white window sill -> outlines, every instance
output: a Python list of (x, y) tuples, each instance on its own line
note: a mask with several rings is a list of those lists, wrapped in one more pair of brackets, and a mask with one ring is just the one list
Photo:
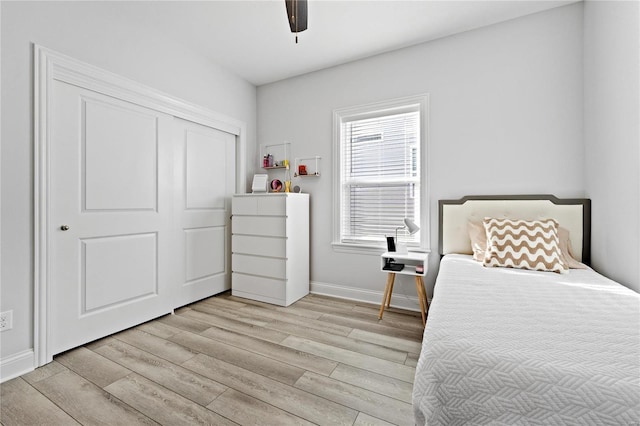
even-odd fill
[(337, 252), (344, 253), (362, 254), (379, 256), (383, 253), (387, 251), (385, 246), (381, 244), (379, 245), (371, 245), (351, 243), (347, 243), (333, 242), (332, 245), (333, 250)]
[[(335, 252), (345, 253), (360, 254), (378, 256), (388, 251), (386, 245), (381, 244), (379, 245), (375, 245), (373, 244), (369, 245), (361, 243), (349, 243), (333, 242), (332, 247)], [(428, 253), (431, 251), (428, 249), (422, 248), (416, 245), (412, 245), (407, 247), (408, 251), (414, 250)]]

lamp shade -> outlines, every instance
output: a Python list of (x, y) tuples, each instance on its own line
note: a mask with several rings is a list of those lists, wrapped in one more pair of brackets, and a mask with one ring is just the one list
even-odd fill
[(408, 218), (404, 218), (404, 223), (410, 235), (412, 235), (419, 231), (419, 226), (415, 224), (412, 220)]

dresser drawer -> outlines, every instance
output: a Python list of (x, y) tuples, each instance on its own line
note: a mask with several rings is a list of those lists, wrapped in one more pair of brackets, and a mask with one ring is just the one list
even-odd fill
[(252, 235), (265, 236), (286, 237), (286, 217), (273, 217), (251, 216), (234, 216), (232, 222), (232, 233), (235, 234)]
[(259, 236), (237, 235), (232, 235), (232, 252), (235, 253), (264, 256), (277, 257), (286, 258), (286, 239), (281, 237), (267, 237)]
[(261, 276), (273, 278), (286, 279), (286, 259), (272, 258), (239, 254), (232, 254), (232, 272), (236, 272)]
[(258, 211), (258, 197), (246, 197), (234, 197), (232, 200), (232, 215), (256, 215)]
[(286, 197), (276, 195), (274, 196), (266, 196), (258, 198), (257, 214), (260, 215), (286, 216)]
[(286, 197), (278, 195), (262, 195), (260, 196), (248, 196), (234, 197), (232, 203), (232, 215), (249, 215), (272, 216), (286, 216)]
[(251, 293), (249, 294), (264, 296), (275, 299), (285, 300), (286, 290), (286, 282), (282, 280), (252, 276), (234, 272), (232, 275), (232, 292)]

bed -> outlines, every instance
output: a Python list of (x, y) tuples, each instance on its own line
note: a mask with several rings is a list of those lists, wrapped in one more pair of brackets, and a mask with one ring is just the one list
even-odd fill
[(442, 258), (425, 329), (422, 349), (416, 370), (413, 398), (415, 420), (417, 425), (500, 424), (539, 424), (640, 425), (640, 295), (590, 269), (572, 269), (564, 274), (500, 267), (487, 267), (473, 259), (467, 225), (469, 220), (487, 217), (506, 217), (527, 219), (554, 218), (562, 226), (568, 228), (576, 260), (589, 263), (589, 200), (561, 200), (551, 196), (517, 196), (513, 197), (468, 197), (458, 200), (440, 202), (440, 251)]

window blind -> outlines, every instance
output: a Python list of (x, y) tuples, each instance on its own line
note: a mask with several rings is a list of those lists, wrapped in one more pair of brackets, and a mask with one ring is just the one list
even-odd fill
[[(395, 236), (396, 228), (403, 226), (403, 219), (406, 217), (420, 224), (420, 145), (419, 110), (411, 111), (386, 113), (382, 112), (378, 115), (361, 119), (342, 120), (340, 129), (341, 155), (341, 189), (340, 236), (341, 242), (352, 243), (365, 242), (363, 243), (382, 242), (385, 236)], [(406, 231), (398, 231), (399, 241), (410, 245), (419, 243), (420, 239), (419, 232), (410, 237)]]

